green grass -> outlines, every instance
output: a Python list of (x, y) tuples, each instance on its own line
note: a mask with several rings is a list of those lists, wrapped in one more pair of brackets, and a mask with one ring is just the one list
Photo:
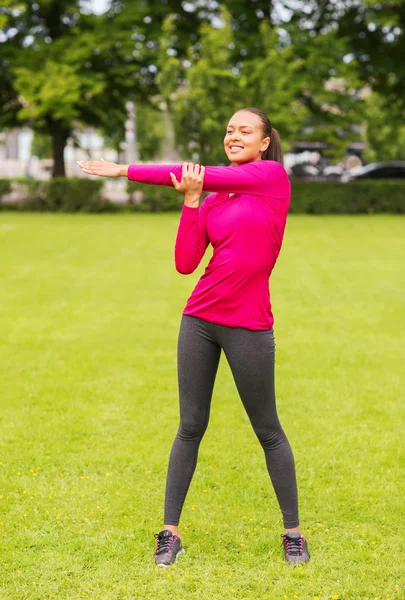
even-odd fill
[(176, 339), (182, 308), (201, 270), (187, 278), (175, 272), (172, 252), (179, 215), (58, 216), (3, 213), (0, 219), (0, 478), (1, 600), (123, 599), (314, 600), (380, 600), (405, 598), (404, 427), (403, 335), (404, 295), (404, 218), (391, 216), (333, 217), (290, 216), (281, 255), (272, 279), (272, 298), (276, 319), (278, 409), (296, 458), (302, 527), (308, 538), (313, 560), (302, 568), (285, 565), (280, 545), (281, 519), (262, 454), (236, 392), (228, 366), (222, 360), (214, 394), (211, 422), (201, 447), (199, 463), (182, 515), (182, 539), (187, 551), (172, 569), (160, 572), (153, 564), (154, 534), (161, 526), (167, 460), (178, 422), (176, 375)]

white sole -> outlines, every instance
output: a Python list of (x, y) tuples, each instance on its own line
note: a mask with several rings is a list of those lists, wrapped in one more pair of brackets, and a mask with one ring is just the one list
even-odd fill
[(175, 559), (174, 562), (169, 565), (161, 564), (155, 565), (159, 568), (161, 568), (163, 569), (171, 567), (174, 563), (175, 564), (178, 558), (181, 554), (185, 553), (185, 551), (183, 547), (177, 554)]

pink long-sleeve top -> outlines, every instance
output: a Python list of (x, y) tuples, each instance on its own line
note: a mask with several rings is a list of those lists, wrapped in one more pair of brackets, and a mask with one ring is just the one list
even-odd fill
[[(214, 193), (207, 196), (199, 208), (183, 207), (175, 245), (175, 262), (177, 270), (184, 274), (192, 273), (198, 266), (209, 244), (213, 246), (213, 255), (186, 304), (183, 314), (195, 316), (210, 322), (232, 327), (240, 327), (252, 330), (270, 330), (274, 322), (270, 300), (269, 279), (281, 247), (290, 200), (290, 183), (285, 169), (278, 162), (261, 160), (237, 166), (206, 167), (203, 189)], [(172, 186), (170, 172), (174, 173), (177, 180), (181, 180), (181, 165), (130, 165), (128, 172), (128, 179), (148, 184)]]

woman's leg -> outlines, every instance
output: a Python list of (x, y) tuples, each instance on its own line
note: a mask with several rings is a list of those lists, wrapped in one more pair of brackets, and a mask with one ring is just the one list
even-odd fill
[(240, 328), (233, 329), (221, 327), (221, 334), (219, 340), (223, 348), (233, 374), (237, 388), (255, 432), (264, 450), (267, 467), (281, 510), (286, 531), (294, 530), (299, 531), (298, 498), (294, 460), (291, 448), (277, 415), (274, 377), (275, 347), (273, 330), (261, 331), (252, 331)]
[(178, 377), (180, 408), (180, 425), (171, 451), (168, 468), (165, 501), (164, 529), (169, 529), (176, 533), (182, 509), (196, 466), (199, 446), (208, 425), (212, 393), (220, 357), (221, 350), (210, 334), (211, 324), (194, 317), (183, 316), (180, 328), (178, 344)]

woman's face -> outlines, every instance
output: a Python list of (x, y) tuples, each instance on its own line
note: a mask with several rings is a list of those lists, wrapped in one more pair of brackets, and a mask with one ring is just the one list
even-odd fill
[(261, 154), (268, 146), (270, 142), (270, 137), (263, 138), (263, 128), (261, 119), (255, 114), (248, 111), (239, 111), (233, 115), (228, 124), (224, 141), (224, 148), (227, 156), (233, 165), (237, 165), (254, 161), (261, 160)]

